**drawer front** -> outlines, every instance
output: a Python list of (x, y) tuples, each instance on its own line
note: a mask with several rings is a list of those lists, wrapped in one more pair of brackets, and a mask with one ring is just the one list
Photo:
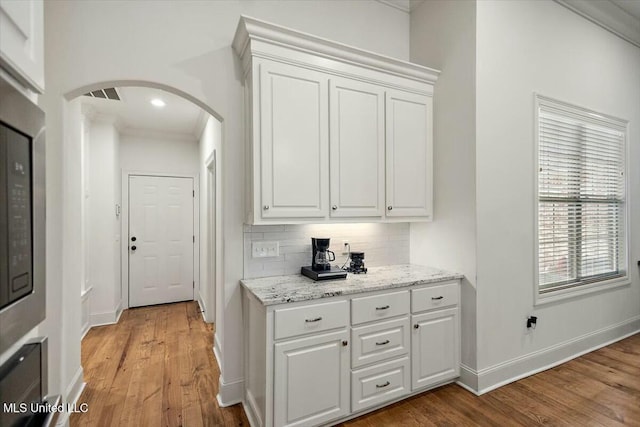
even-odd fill
[(409, 310), (409, 291), (396, 292), (366, 297), (356, 298), (352, 299), (352, 324), (355, 325), (367, 322), (408, 314)]
[(337, 328), (346, 327), (349, 321), (349, 309), (347, 300), (329, 303), (317, 304), (293, 308), (275, 310), (274, 316), (275, 320), (274, 335), (276, 340), (301, 335), (329, 330)]
[(352, 357), (351, 364), (352, 368), (357, 368), (368, 364), (380, 362), (409, 353), (410, 341), (410, 325), (408, 316), (401, 318), (378, 322), (370, 325), (353, 328), (351, 333), (353, 346), (351, 355)]
[(354, 412), (384, 403), (391, 400), (396, 399), (410, 392), (410, 362), (408, 356), (401, 359), (379, 364), (352, 372), (352, 412)]
[(412, 290), (411, 301), (411, 310), (413, 313), (435, 309), (457, 305), (459, 302), (459, 287), (458, 282), (453, 282), (445, 284), (426, 288)]

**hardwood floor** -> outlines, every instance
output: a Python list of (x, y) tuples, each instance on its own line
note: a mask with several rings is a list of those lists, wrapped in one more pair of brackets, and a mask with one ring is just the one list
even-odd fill
[(213, 338), (213, 327), (203, 322), (197, 303), (189, 302), (131, 309), (124, 311), (118, 324), (92, 328), (82, 342), (82, 357), (86, 386), (78, 403), (86, 402), (90, 407), (86, 414), (73, 414), (70, 421), (73, 426), (250, 426), (240, 404), (225, 409), (218, 406), (217, 400), (219, 369), (212, 352)]
[(640, 333), (631, 337), (578, 358), (557, 367), (526, 378), (478, 397), (454, 384), (448, 385), (399, 402), (389, 407), (341, 424), (346, 427), (401, 426), (535, 426), (539, 425), (560, 426), (640, 426)]
[[(126, 310), (117, 325), (93, 328), (82, 342), (82, 359), (87, 385), (79, 401), (89, 403), (89, 412), (71, 416), (71, 426), (249, 426), (248, 421), (240, 405), (220, 409), (216, 400), (219, 370), (212, 353), (213, 328), (203, 322), (196, 303), (190, 302)], [(346, 427), (409, 426), (525, 426), (547, 425), (558, 426), (640, 426), (640, 333), (624, 340), (549, 370), (513, 383), (478, 397), (456, 385), (449, 385), (427, 392), (342, 424)]]

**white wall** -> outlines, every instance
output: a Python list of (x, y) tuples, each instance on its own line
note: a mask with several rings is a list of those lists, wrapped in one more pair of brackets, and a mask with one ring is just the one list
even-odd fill
[[(215, 149), (216, 152), (216, 161), (218, 161), (222, 142), (222, 123), (213, 117), (209, 115), (199, 141), (199, 157), (198, 162), (200, 181), (200, 234), (199, 238), (200, 244), (200, 293), (198, 299), (202, 309), (205, 321), (210, 323), (216, 321), (217, 304), (216, 299), (216, 274), (215, 267), (216, 263), (215, 258), (223, 254), (216, 254), (215, 241), (215, 227), (213, 231), (213, 241), (209, 242), (209, 234), (212, 216), (214, 222), (221, 218), (214, 212), (220, 208), (222, 200), (221, 194), (210, 187), (208, 166), (207, 162), (211, 161)], [(214, 172), (218, 185), (222, 180), (221, 169), (214, 166)], [(212, 189), (217, 202), (213, 202), (211, 211), (209, 204), (209, 193)]]
[(411, 16), (411, 61), (441, 70), (441, 74), (435, 86), (434, 103), (434, 221), (430, 223), (411, 223), (411, 263), (429, 265), (463, 273), (465, 277), (461, 286), (462, 363), (472, 369), (476, 369), (476, 255), (475, 108), (475, 2), (449, 1), (426, 1), (413, 10)]
[[(490, 387), (508, 379), (559, 361), (591, 346), (601, 344), (626, 332), (640, 329), (640, 283), (636, 262), (640, 256), (640, 171), (637, 167), (640, 151), (640, 50), (605, 30), (552, 1), (483, 1), (477, 3), (477, 149), (476, 179), (477, 187), (477, 277), (478, 365), (480, 389)], [(631, 205), (631, 262), (628, 269), (633, 283), (629, 286), (534, 308), (534, 231), (535, 223), (534, 92), (629, 120), (631, 185), (628, 194)], [(533, 333), (526, 333), (525, 319), (530, 313), (538, 316), (538, 327)]]
[(118, 155), (120, 142), (119, 132), (114, 125), (114, 117), (97, 117), (91, 121), (89, 133), (89, 163), (87, 167), (89, 182), (89, 204), (87, 247), (89, 271), (89, 284), (91, 288), (89, 321), (92, 326), (114, 322), (117, 318), (121, 305), (120, 278), (120, 220), (116, 216), (115, 205), (120, 203), (120, 172)]
[(180, 174), (199, 175), (199, 153), (198, 142), (195, 137), (188, 135), (177, 135), (169, 138), (162, 135), (157, 135), (151, 132), (143, 131), (128, 132), (125, 130), (121, 136), (119, 161), (120, 168), (124, 171), (172, 173)]
[[(40, 100), (47, 114), (47, 145), (48, 267), (47, 277), (49, 294), (60, 294), (63, 290), (62, 258), (74, 259), (71, 247), (80, 244), (72, 234), (60, 231), (62, 222), (73, 206), (62, 199), (63, 194), (74, 194), (75, 182), (63, 183), (64, 133), (63, 126), (65, 95), (77, 95), (95, 83), (131, 80), (170, 86), (223, 117), (224, 148), (221, 157), (224, 220), (224, 281), (216, 330), (216, 335), (221, 347), (221, 398), (226, 404), (240, 399), (242, 387), (242, 329), (239, 280), (242, 276), (242, 227), (244, 191), (243, 116), (240, 67), (230, 45), (241, 13), (402, 59), (409, 59), (409, 17), (406, 13), (377, 1), (311, 1), (297, 2), (232, 0), (207, 2), (85, 2), (67, 1), (45, 2), (45, 51), (47, 92)], [(74, 369), (75, 360), (64, 360), (53, 354), (49, 381), (54, 391), (65, 389), (56, 373), (56, 364), (68, 365)], [(57, 326), (62, 316), (61, 307), (51, 300), (48, 323)], [(61, 346), (79, 349), (79, 340), (62, 340), (52, 331), (52, 336), (57, 342), (52, 347), (60, 351)], [(63, 240), (70, 245), (62, 257), (60, 245)], [(62, 325), (66, 328), (79, 327), (79, 321)], [(69, 295), (79, 305), (79, 291)], [(113, 22), (122, 30), (113, 32)]]

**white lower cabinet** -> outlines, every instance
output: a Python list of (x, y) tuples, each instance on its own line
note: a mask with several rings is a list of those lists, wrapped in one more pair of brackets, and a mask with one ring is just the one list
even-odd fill
[(412, 390), (428, 387), (459, 376), (459, 332), (458, 308), (452, 308), (423, 314), (412, 316), (413, 331), (412, 342)]
[(402, 398), (454, 380), (459, 374), (460, 355), (459, 284), (458, 280), (382, 291), (334, 297), (313, 301), (264, 306), (250, 292), (245, 292), (244, 315), (248, 330), (245, 346), (245, 408), (252, 426), (270, 427), (331, 425), (375, 409)]
[(300, 426), (317, 425), (347, 415), (349, 411), (349, 362), (348, 333), (345, 329), (341, 331), (276, 343), (274, 347), (274, 422), (276, 426)]

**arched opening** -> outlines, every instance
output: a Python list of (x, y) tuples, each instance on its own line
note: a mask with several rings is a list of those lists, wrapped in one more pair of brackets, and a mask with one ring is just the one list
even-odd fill
[[(214, 323), (216, 302), (222, 285), (222, 209), (221, 170), (222, 130), (222, 117), (209, 106), (191, 95), (169, 86), (152, 82), (127, 80), (102, 82), (80, 87), (64, 95), (63, 192), (63, 211), (76, 213), (73, 220), (65, 218), (63, 256), (64, 278), (81, 278), (78, 302), (81, 307), (81, 320), (77, 336), (82, 340), (89, 329), (99, 325), (117, 323), (122, 311), (132, 307), (186, 300), (196, 301), (205, 321)], [(181, 186), (189, 192), (192, 214), (184, 213), (183, 205), (176, 209), (174, 196), (170, 206), (165, 204), (165, 218), (168, 234), (184, 243), (184, 253), (171, 253), (152, 268), (149, 262), (135, 260), (134, 256), (143, 251), (144, 238), (133, 230), (148, 227), (148, 208), (141, 199), (137, 199), (138, 215), (134, 214), (133, 197), (145, 197), (146, 189), (159, 183), (169, 192)], [(175, 264), (175, 259), (183, 260), (190, 250), (185, 243), (192, 243), (191, 278), (180, 277), (183, 291), (191, 290), (191, 294), (160, 299), (132, 300), (135, 279), (133, 269), (138, 273), (138, 288), (149, 287), (149, 279), (169, 279), (169, 288), (176, 289), (174, 277), (186, 271), (183, 264)], [(165, 109), (156, 109), (148, 103), (154, 94), (166, 101)], [(154, 119), (152, 114), (169, 109), (181, 117), (161, 116)], [(121, 108), (123, 103), (133, 103), (136, 117), (128, 117), (133, 108)], [(120, 100), (108, 99), (108, 93), (115, 93)], [(181, 127), (179, 117), (191, 122)], [(69, 297), (75, 299), (74, 288), (69, 290)], [(212, 345), (206, 345), (207, 350), (210, 354)], [(133, 226), (134, 215), (139, 224)], [(147, 261), (155, 254), (146, 254)], [(193, 226), (183, 226), (189, 220)], [(174, 214), (178, 209), (183, 215)]]

